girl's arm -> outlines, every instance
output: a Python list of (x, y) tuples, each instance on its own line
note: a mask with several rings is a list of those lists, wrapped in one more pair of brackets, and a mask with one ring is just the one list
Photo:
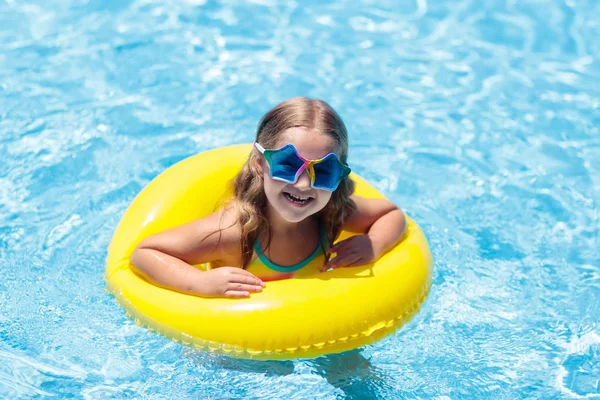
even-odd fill
[[(149, 237), (140, 242), (132, 254), (131, 260), (137, 272), (155, 285), (190, 294), (206, 297), (247, 297), (250, 293), (261, 291), (264, 285), (262, 281), (243, 269), (234, 267), (223, 267), (203, 272), (192, 265), (227, 259), (231, 259), (231, 254), (239, 253), (239, 231), (229, 210), (220, 210), (204, 218), (168, 230)], [(220, 227), (224, 228), (219, 232)]]
[(355, 201), (357, 208), (344, 224), (343, 229), (352, 232), (363, 233), (339, 242), (329, 249), (329, 253), (336, 253), (336, 257), (332, 259), (321, 269), (322, 271), (332, 268), (363, 265), (371, 262), (377, 259), (396, 243), (400, 240), (406, 230), (406, 221), (403, 212), (393, 203), (384, 199), (368, 199), (354, 195), (350, 197)]

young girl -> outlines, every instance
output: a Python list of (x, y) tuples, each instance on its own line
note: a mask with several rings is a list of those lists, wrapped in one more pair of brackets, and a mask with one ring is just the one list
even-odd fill
[[(154, 284), (197, 296), (243, 298), (266, 289), (264, 281), (306, 276), (335, 268), (357, 266), (373, 262), (401, 238), (406, 226), (404, 215), (400, 209), (387, 200), (361, 198), (353, 194), (354, 184), (348, 175), (351, 169), (347, 166), (348, 140), (345, 126), (338, 114), (324, 101), (298, 97), (283, 102), (267, 113), (259, 123), (254, 148), (234, 182), (234, 197), (221, 209), (206, 217), (152, 236), (142, 241), (133, 252), (132, 261), (139, 273)], [(342, 230), (359, 234), (331, 246)], [(193, 265), (209, 263), (211, 268), (203, 271)]]

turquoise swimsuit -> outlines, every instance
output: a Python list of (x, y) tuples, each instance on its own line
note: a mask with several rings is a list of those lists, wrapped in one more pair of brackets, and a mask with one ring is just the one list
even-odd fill
[(312, 275), (318, 272), (325, 262), (325, 252), (329, 247), (329, 245), (325, 230), (321, 224), (319, 224), (319, 242), (316, 248), (311, 255), (304, 260), (292, 266), (281, 266), (274, 263), (266, 257), (261, 247), (258, 238), (254, 244), (254, 252), (257, 256), (250, 264), (246, 270), (265, 281), (277, 280)]

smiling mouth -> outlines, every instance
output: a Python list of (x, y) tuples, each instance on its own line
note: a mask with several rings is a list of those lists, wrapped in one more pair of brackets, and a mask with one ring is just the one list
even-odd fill
[(295, 204), (301, 205), (305, 205), (309, 203), (315, 199), (312, 197), (304, 197), (296, 195), (286, 192), (285, 192), (283, 193), (287, 200)]

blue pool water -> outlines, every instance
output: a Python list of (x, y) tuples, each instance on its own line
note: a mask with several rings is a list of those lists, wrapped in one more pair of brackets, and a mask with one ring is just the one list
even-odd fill
[[(600, 3), (594, 0), (428, 1), (254, 1), (76, 0), (0, 1), (0, 398), (258, 398), (321, 399), (416, 398), (431, 399), (600, 398)], [(436, 262), (431, 293), (420, 314), (395, 335), (358, 351), (319, 359), (288, 362), (240, 361), (199, 353), (136, 326), (104, 289), (103, 272), (107, 246), (120, 217), (134, 196), (159, 172), (188, 156), (220, 146), (252, 141), (258, 118), (278, 102), (298, 94), (327, 100), (343, 117), (351, 134), (350, 164), (420, 223), (429, 239)]]

